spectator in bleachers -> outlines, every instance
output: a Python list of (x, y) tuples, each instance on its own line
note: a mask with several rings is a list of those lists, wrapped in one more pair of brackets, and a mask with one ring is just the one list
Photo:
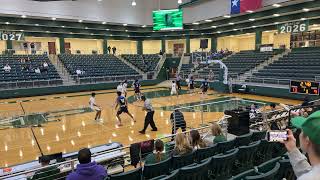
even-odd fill
[(26, 62), (25, 58), (20, 58), (20, 63), (25, 63)]
[(175, 140), (175, 146), (173, 152), (172, 150), (172, 155), (175, 156), (179, 156), (188, 154), (192, 152), (193, 150), (189, 143), (185, 134), (184, 133), (180, 133), (176, 135)]
[(107, 178), (107, 174), (103, 166), (97, 164), (95, 161), (91, 162), (91, 153), (90, 149), (86, 148), (82, 149), (78, 152), (78, 160), (80, 164), (77, 165), (76, 171), (75, 171), (71, 173), (67, 176), (67, 180), (103, 180), (106, 176)]
[(164, 152), (164, 145), (163, 140), (162, 142), (159, 138), (157, 141), (156, 139), (154, 146), (155, 146), (154, 148), (154, 152), (150, 154), (146, 157), (145, 164), (153, 164), (158, 163), (164, 160), (168, 159), (168, 155)]
[(27, 59), (26, 58), (25, 62), (31, 62), (30, 58), (28, 56)]
[[(44, 168), (40, 170), (35, 172), (31, 179), (34, 180), (46, 179), (47, 180), (52, 180), (56, 179), (57, 175), (59, 175), (60, 171), (56, 166), (52, 166), (50, 167)], [(44, 167), (48, 166), (50, 162), (50, 158), (48, 156), (44, 155), (45, 156), (40, 157), (41, 166)]]
[(43, 63), (43, 68), (47, 69), (48, 67), (48, 63), (46, 62)]
[(107, 50), (108, 48), (108, 54), (111, 54), (111, 46), (108, 46)]
[(204, 141), (208, 144), (206, 145), (211, 145), (221, 142), (223, 142), (227, 140), (225, 136), (224, 136), (220, 125), (216, 123), (213, 123), (211, 126), (211, 135), (213, 136), (213, 140), (212, 138), (204, 138)]
[(11, 66), (10, 68), (9, 64), (6, 64), (3, 69), (5, 72), (10, 72), (11, 70)]
[(202, 139), (200, 135), (198, 130), (191, 130), (190, 133), (190, 143), (194, 150), (200, 149), (201, 148), (205, 148), (207, 146), (205, 142)]
[(26, 64), (25, 64), (22, 66), (22, 70), (27, 71), (29, 71), (31, 69), (30, 65)]
[(40, 68), (38, 67), (33, 71), (37, 74), (41, 74)]
[(319, 179), (320, 175), (320, 115), (320, 111), (317, 111), (309, 116), (308, 118), (300, 117), (292, 118), (291, 122), (294, 127), (301, 129), (301, 132), (299, 136), (299, 139), (301, 150), (308, 155), (309, 159), (309, 163), (305, 155), (299, 151), (296, 145), (296, 140), (294, 136), (292, 131), (288, 129), (288, 140), (282, 142), (288, 150), (288, 155), (292, 166), (296, 176), (297, 176), (298, 180), (310, 180)]
[(276, 104), (274, 103), (272, 103), (268, 106), (270, 106), (270, 110), (272, 111), (276, 111)]
[(115, 45), (112, 49), (113, 53), (114, 56), (116, 53), (116, 48)]
[(79, 69), (78, 70), (77, 68), (76, 73), (79, 77), (79, 75), (82, 75), (86, 72)]

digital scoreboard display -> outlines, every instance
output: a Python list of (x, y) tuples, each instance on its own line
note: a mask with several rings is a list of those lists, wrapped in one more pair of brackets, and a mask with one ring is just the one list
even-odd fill
[(183, 13), (182, 9), (173, 9), (169, 10), (163, 10), (153, 11), (153, 30), (157, 31), (164, 30), (168, 30), (183, 29)]
[(319, 95), (319, 84), (318, 82), (304, 81), (291, 81), (290, 84), (290, 91), (291, 93), (302, 94)]

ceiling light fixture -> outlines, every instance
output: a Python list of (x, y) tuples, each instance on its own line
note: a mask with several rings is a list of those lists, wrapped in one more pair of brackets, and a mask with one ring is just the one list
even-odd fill
[(217, 26), (210, 26), (213, 28), (217, 28)]
[(106, 22), (102, 22), (102, 24), (106, 24)]
[(216, 32), (220, 34), (221, 32), (222, 31), (218, 31)]
[(278, 22), (274, 22), (275, 25), (276, 23), (276, 25), (280, 23)]
[(9, 22), (4, 23), (7, 24), (7, 25), (11, 23)]
[(229, 15), (224, 15), (223, 17), (227, 18), (231, 18), (231, 16)]
[(306, 18), (301, 18), (302, 21), (306, 20)]
[(255, 11), (249, 10), (245, 11), (248, 13), (253, 13)]
[(125, 32), (128, 32), (128, 30), (125, 30)]
[(83, 20), (78, 20), (79, 23), (83, 22)]
[(23, 18), (24, 18), (28, 17), (25, 15), (20, 16)]
[(230, 25), (234, 25), (234, 23), (230, 22), (231, 23), (227, 23)]
[(255, 21), (255, 19), (251, 18), (253, 19), (249, 19), (249, 21)]
[(39, 26), (39, 24), (35, 24), (35, 26)]
[(252, 26), (252, 28), (256, 28), (258, 26)]
[(239, 29), (234, 29), (232, 30), (237, 31)]
[(133, 0), (131, 4), (132, 6), (136, 6), (136, 2), (137, 1)]
[(182, 4), (182, 0), (178, 0), (178, 4)]
[(85, 27), (85, 29), (88, 29), (88, 27)]
[(199, 25), (199, 22), (195, 22), (191, 24), (198, 25)]
[(50, 18), (53, 20), (56, 20), (56, 18), (54, 17)]
[(281, 5), (279, 4), (274, 4), (271, 6), (276, 7), (281, 7)]
[(212, 20), (208, 19), (204, 21), (208, 22), (212, 22)]
[(310, 9), (304, 8), (303, 7), (303, 11), (307, 12), (311, 10)]
[(277, 17), (281, 15), (279, 14), (273, 14), (273, 16)]
[(61, 26), (63, 28), (66, 26)]
[(145, 25), (141, 26), (144, 28), (147, 26)]
[(127, 26), (127, 24), (123, 24), (123, 26)]

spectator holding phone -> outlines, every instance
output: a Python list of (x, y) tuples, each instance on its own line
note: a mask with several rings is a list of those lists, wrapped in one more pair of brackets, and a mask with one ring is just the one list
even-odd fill
[(319, 179), (320, 175), (320, 110), (311, 114), (308, 118), (300, 117), (296, 117), (292, 119), (292, 125), (297, 128), (301, 129), (301, 133), (299, 137), (301, 148), (303, 152), (307, 153), (310, 161), (310, 165), (308, 162), (306, 156), (303, 155), (296, 146), (296, 141), (291, 130), (288, 130), (288, 140), (282, 142), (288, 150), (288, 155), (292, 166), (296, 176), (297, 176), (298, 180), (312, 180)]

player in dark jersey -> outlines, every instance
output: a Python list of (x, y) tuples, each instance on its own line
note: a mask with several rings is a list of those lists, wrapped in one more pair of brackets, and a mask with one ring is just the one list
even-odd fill
[[(135, 120), (133, 116), (128, 110), (128, 105), (127, 105), (128, 103), (126, 99), (122, 94), (121, 92), (117, 92), (118, 97), (117, 98), (115, 104), (116, 102), (115, 108), (117, 111), (117, 107), (118, 108), (117, 115), (116, 114), (119, 124), (117, 125), (122, 126), (122, 122), (120, 116), (120, 114), (125, 113), (129, 115), (135, 123)], [(118, 107), (119, 106), (119, 109)]]
[(208, 83), (207, 78), (205, 78), (200, 87), (201, 91), (202, 89), (202, 94), (203, 96), (208, 94), (207, 93), (207, 92), (209, 88), (209, 81)]
[(195, 83), (193, 77), (190, 77), (189, 84), (188, 88), (189, 86), (189, 93), (194, 93), (195, 85)]
[(141, 100), (141, 93), (140, 88), (141, 86), (139, 80), (135, 80), (135, 83), (134, 81), (133, 86), (135, 94), (136, 100)]

